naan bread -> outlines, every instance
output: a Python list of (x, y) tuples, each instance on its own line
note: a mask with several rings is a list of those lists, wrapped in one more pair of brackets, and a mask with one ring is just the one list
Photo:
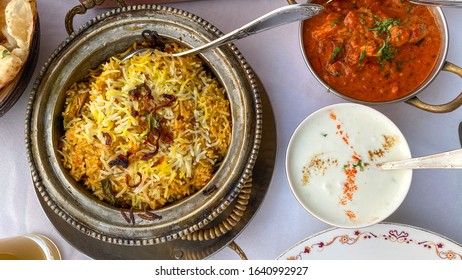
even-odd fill
[(22, 68), (23, 62), (20, 58), (10, 53), (10, 51), (3, 46), (0, 45), (0, 88), (2, 85), (4, 86), (8, 84), (9, 82), (15, 78), (17, 74), (20, 70)]
[(36, 4), (35, 0), (0, 0), (0, 90), (14, 79), (24, 65), (30, 52), (30, 48), (35, 27), (36, 8)]

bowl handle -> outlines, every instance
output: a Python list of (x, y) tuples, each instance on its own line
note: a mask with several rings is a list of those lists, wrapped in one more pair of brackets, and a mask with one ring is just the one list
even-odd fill
[[(248, 206), (253, 185), (252, 181), (252, 177), (248, 177), (250, 178), (244, 179), (244, 183), (240, 192), (236, 199), (235, 198), (236, 202), (232, 211), (225, 219), (218, 224), (214, 226), (202, 229), (197, 230), (193, 232), (182, 237), (183, 240), (192, 241), (204, 241), (213, 239), (218, 238), (223, 235), (233, 230), (235, 226), (242, 218)], [(227, 246), (236, 252), (242, 260), (247, 260), (247, 257), (243, 250), (233, 241)]]
[(242, 249), (234, 242), (236, 241), (232, 241), (228, 246), (229, 248), (236, 252), (241, 259), (242, 260), (248, 260), (247, 256), (246, 255)]
[[(405, 101), (406, 103), (416, 107), (423, 110), (434, 113), (447, 113), (453, 111), (458, 108), (462, 105), (462, 91), (456, 98), (449, 102), (444, 104), (438, 105), (432, 105), (424, 102), (419, 99), (415, 96), (410, 99)], [(445, 61), (442, 70), (450, 72), (456, 74), (462, 78), (462, 68), (450, 62)]]
[[(65, 21), (65, 27), (68, 34), (69, 35), (71, 35), (74, 31), (73, 24), (73, 20), (76, 14), (85, 14), (86, 11), (96, 6), (102, 5), (105, 1), (106, 0), (82, 0), (80, 5), (78, 5), (74, 7), (66, 14)], [(125, 0), (114, 0), (112, 1), (116, 2), (119, 7), (125, 7), (127, 6), (124, 1)]]

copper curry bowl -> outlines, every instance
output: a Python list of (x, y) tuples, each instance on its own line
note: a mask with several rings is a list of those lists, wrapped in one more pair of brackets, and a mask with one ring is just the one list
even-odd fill
[[(407, 2), (367, 0), (361, 2), (366, 7), (356, 7), (354, 3), (347, 1), (329, 1), (317, 0), (312, 2), (324, 5), (325, 9), (318, 15), (300, 24), (299, 40), (304, 59), (310, 71), (321, 84), (330, 92), (349, 101), (371, 105), (393, 103), (402, 101), (427, 111), (441, 113), (453, 111), (462, 105), (462, 93), (450, 102), (440, 105), (429, 105), (417, 97), (436, 77), (443, 70), (462, 76), (462, 69), (446, 60), (449, 42), (448, 28), (444, 14), (439, 7), (417, 5)], [(297, 2), (293, 0), (287, 0), (291, 5)]]

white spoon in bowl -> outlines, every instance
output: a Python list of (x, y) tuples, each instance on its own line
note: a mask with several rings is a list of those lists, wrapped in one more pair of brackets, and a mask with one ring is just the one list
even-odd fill
[(421, 157), (402, 160), (389, 162), (379, 163), (375, 165), (376, 168), (382, 170), (410, 169), (457, 169), (462, 168), (462, 149), (459, 149), (451, 151), (430, 155)]

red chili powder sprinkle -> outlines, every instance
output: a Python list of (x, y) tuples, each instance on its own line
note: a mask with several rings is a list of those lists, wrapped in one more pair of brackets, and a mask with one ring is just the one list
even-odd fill
[(346, 132), (345, 134), (341, 126), (341, 125), (342, 124), (337, 124), (337, 130), (336, 134), (340, 135), (342, 140), (348, 145), (349, 145), (349, 136)]
[(351, 164), (347, 164), (349, 165), (344, 169), (344, 172), (346, 176), (346, 181), (343, 186), (343, 193), (338, 204), (345, 205), (350, 201), (352, 201), (354, 193), (358, 190), (358, 186), (357, 186), (355, 181), (358, 170), (357, 172), (356, 168), (352, 167)]
[[(342, 127), (340, 122), (337, 122), (336, 129), (337, 127), (337, 131), (336, 134), (341, 136), (341, 138), (345, 143), (345, 144), (349, 145), (349, 135), (343, 131)], [(337, 116), (331, 109), (329, 112), (329, 117), (333, 120), (337, 120)]]
[(329, 115), (332, 120), (336, 120), (337, 118), (336, 114), (331, 110), (328, 112), (330, 112)]
[[(358, 172), (357, 167), (358, 167), (362, 170), (361, 160), (361, 156), (355, 151), (353, 151), (352, 161), (347, 163), (344, 167), (344, 172), (346, 176), (346, 180), (343, 186), (342, 194), (339, 201), (339, 205), (346, 205), (353, 200), (354, 193), (359, 189), (356, 183), (356, 176)], [(336, 121), (336, 126), (337, 130), (336, 134), (339, 135), (346, 145), (347, 144), (351, 149), (355, 148), (349, 144), (349, 135), (343, 131), (341, 123), (338, 119), (336, 114), (332, 110), (328, 112), (331, 119)], [(354, 215), (353, 211), (350, 213)]]
[(345, 212), (346, 216), (350, 219), (351, 222), (355, 222), (356, 216), (356, 215), (353, 211), (349, 210), (346, 210)]

